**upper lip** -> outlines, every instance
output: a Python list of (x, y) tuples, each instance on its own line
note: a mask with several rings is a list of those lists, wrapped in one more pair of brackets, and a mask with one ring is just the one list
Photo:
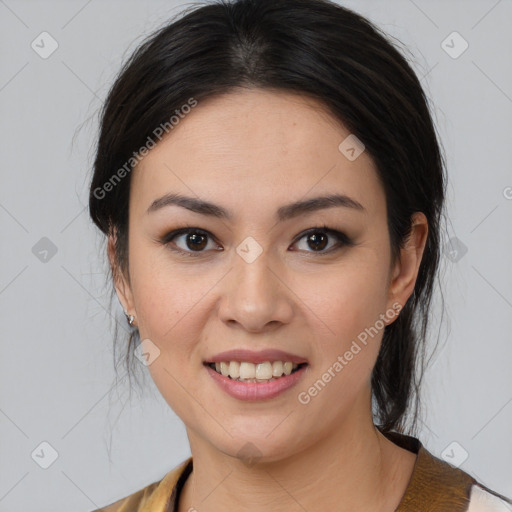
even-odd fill
[(255, 364), (270, 361), (279, 361), (297, 363), (295, 364), (307, 363), (307, 360), (303, 357), (275, 349), (269, 349), (258, 351), (254, 351), (243, 349), (233, 349), (212, 356), (205, 361), (205, 363), (217, 363), (229, 361), (250, 362)]

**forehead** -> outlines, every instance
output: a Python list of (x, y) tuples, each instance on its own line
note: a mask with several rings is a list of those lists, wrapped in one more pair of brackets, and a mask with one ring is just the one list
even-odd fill
[(364, 151), (354, 160), (349, 160), (338, 146), (351, 134), (320, 102), (302, 95), (280, 91), (252, 89), (216, 96), (199, 103), (175, 125), (168, 135), (151, 150), (134, 169), (132, 179), (132, 199), (141, 207), (148, 207), (155, 198), (167, 192), (184, 192), (188, 195), (220, 198), (240, 205), (269, 203), (272, 198), (279, 200), (336, 192), (351, 195), (364, 204), (381, 201), (383, 195), (371, 157)]

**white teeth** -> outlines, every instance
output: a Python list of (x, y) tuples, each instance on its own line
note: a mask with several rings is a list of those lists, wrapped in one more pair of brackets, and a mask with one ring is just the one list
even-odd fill
[(285, 362), (283, 365), (283, 370), (285, 374), (286, 375), (290, 375), (292, 371), (293, 367), (293, 364), (290, 362)]
[(263, 380), (268, 380), (272, 378), (273, 376), (273, 365), (269, 362), (263, 362), (265, 363), (260, 363), (256, 365), (255, 376), (256, 379)]
[(283, 373), (283, 363), (280, 361), (275, 361), (272, 366), (273, 367), (273, 371), (272, 375), (275, 377), (280, 377)]
[(239, 362), (235, 361), (231, 361), (230, 363), (229, 361), (229, 375), (234, 379), (236, 379), (240, 377), (240, 368), (241, 364)]
[(229, 361), (219, 362), (215, 363), (215, 367), (216, 371), (224, 376), (235, 380), (251, 382), (265, 382), (274, 380), (284, 375), (289, 375), (299, 366), (296, 363), (279, 361), (270, 362), (266, 362), (255, 364), (248, 362)]
[(229, 367), (227, 363), (225, 362), (221, 362), (220, 365), (220, 369), (223, 376), (228, 376), (229, 374)]
[(241, 362), (240, 365), (240, 371), (239, 375), (240, 379), (246, 380), (247, 379), (254, 379), (255, 377), (255, 365), (252, 363), (245, 362)]

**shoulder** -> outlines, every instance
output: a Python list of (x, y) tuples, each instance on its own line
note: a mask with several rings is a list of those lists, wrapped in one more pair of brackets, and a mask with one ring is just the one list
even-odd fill
[(169, 505), (173, 503), (177, 489), (177, 484), (181, 476), (186, 478), (192, 469), (192, 458), (190, 457), (171, 470), (160, 480), (152, 483), (139, 490), (104, 507), (97, 509), (91, 512), (159, 512), (167, 509)]
[(512, 512), (512, 501), (498, 494), (479, 483), (476, 483), (471, 487), (470, 500), (469, 506), (466, 512)]
[(478, 481), (468, 473), (444, 460), (437, 457), (427, 450), (417, 438), (394, 432), (387, 432), (386, 436), (400, 446), (417, 454), (416, 462), (407, 488), (398, 507), (395, 512), (425, 511), (438, 512), (512, 512), (512, 500), (495, 492)]

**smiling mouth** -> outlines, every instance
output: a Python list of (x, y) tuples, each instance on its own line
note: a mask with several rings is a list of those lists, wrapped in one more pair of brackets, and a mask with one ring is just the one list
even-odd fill
[(250, 362), (228, 361), (223, 362), (211, 363), (204, 363), (204, 365), (209, 367), (221, 375), (232, 380), (243, 382), (256, 382), (260, 383), (271, 382), (287, 376), (298, 371), (307, 365), (307, 363), (300, 363), (300, 364), (284, 361), (269, 361), (255, 364)]

